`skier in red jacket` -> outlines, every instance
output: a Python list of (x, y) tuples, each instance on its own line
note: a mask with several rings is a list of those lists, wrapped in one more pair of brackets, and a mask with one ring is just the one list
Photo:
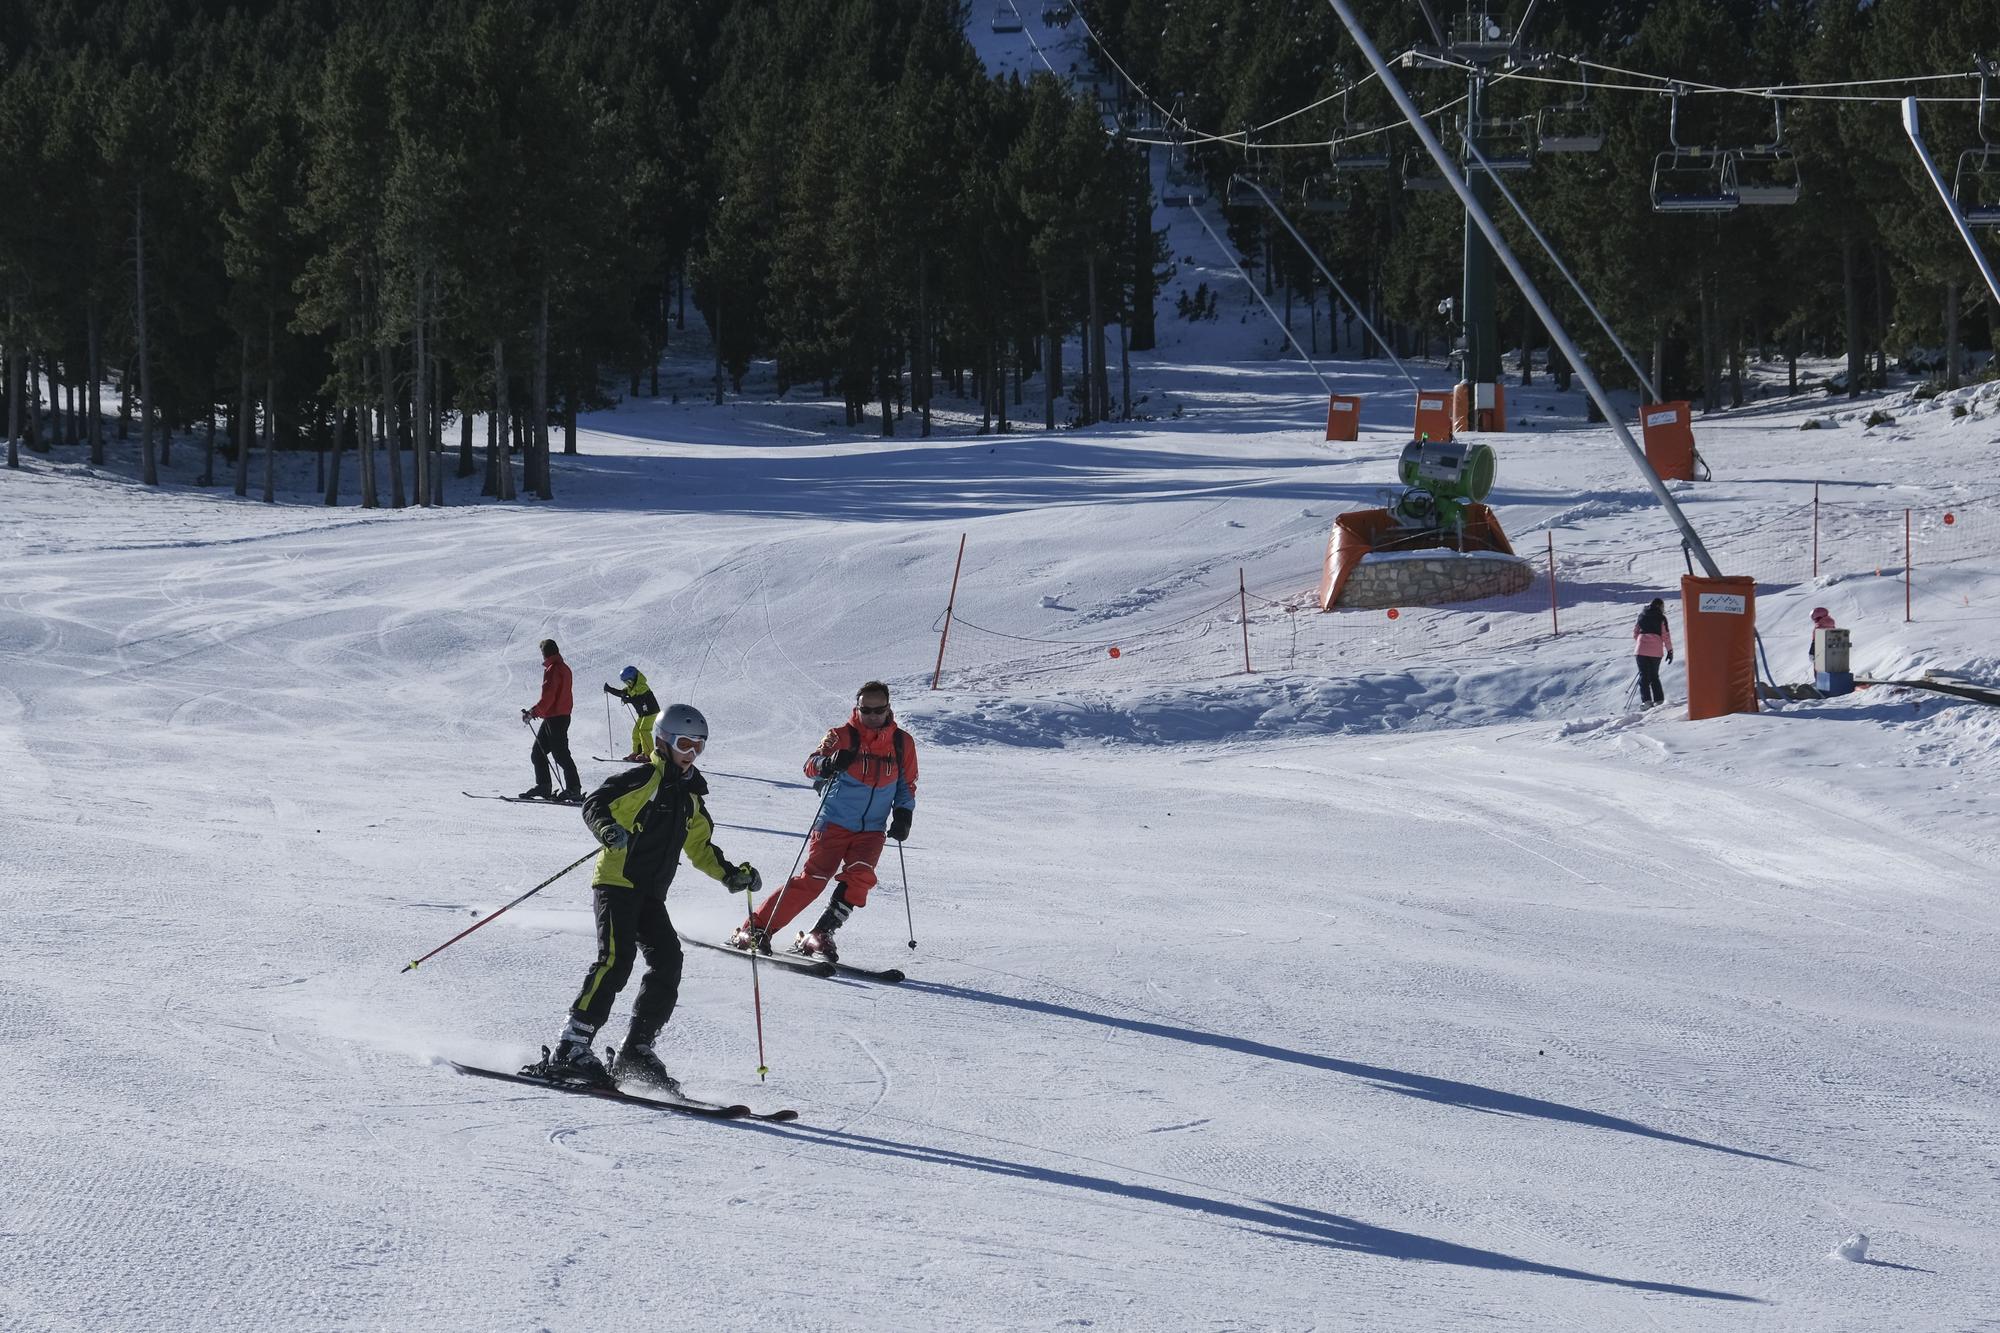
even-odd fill
[[(541, 695), (536, 704), (521, 711), (523, 722), (540, 720), (531, 754), (537, 785), (521, 794), (522, 799), (548, 799), (579, 805), (583, 799), (580, 777), (569, 748), (568, 735), (573, 707), (571, 670), (563, 660), (554, 639), (544, 639), (539, 646), (544, 660)], [(565, 784), (561, 793), (551, 793), (551, 757), (560, 766)]]
[(771, 953), (770, 938), (815, 901), (830, 879), (838, 879), (832, 899), (812, 930), (801, 933), (791, 951), (830, 962), (839, 960), (834, 936), (854, 909), (864, 906), (877, 880), (876, 865), (888, 838), (901, 842), (909, 835), (916, 801), (918, 769), (915, 741), (895, 723), (887, 684), (870, 680), (861, 686), (849, 721), (830, 730), (804, 764), (804, 772), (822, 790), (823, 798), (799, 871), (727, 940), (735, 948)]

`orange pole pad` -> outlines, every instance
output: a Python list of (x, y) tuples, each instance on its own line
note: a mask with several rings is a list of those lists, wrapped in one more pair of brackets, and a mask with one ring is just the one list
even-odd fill
[(1643, 443), (1649, 464), (1662, 480), (1694, 480), (1695, 449), (1691, 426), (1690, 403), (1681, 400), (1644, 405), (1640, 409)]
[(1362, 400), (1359, 396), (1339, 395), (1329, 395), (1325, 440), (1330, 441), (1357, 441)]
[(1696, 720), (1736, 713), (1757, 713), (1756, 662), (1755, 579), (1746, 575), (1712, 578), (1684, 575), (1681, 581), (1684, 640), (1682, 647), (1688, 678), (1688, 718)]

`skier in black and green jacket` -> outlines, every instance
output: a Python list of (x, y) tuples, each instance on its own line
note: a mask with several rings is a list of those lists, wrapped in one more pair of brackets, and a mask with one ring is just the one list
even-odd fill
[[(748, 862), (732, 864), (712, 840), (714, 825), (705, 807), (706, 783), (693, 761), (705, 748), (709, 728), (701, 712), (686, 704), (674, 704), (659, 715), (651, 763), (624, 771), (593, 791), (583, 802), (582, 817), (604, 849), (597, 859), (593, 883), (598, 953), (573, 1003), (554, 1055), (523, 1072), (559, 1080), (604, 1084), (637, 1080), (678, 1096), (679, 1086), (654, 1052), (654, 1043), (675, 1007), (682, 968), (682, 948), (664, 903), (683, 852), (695, 867), (721, 882), (732, 892), (757, 891), (762, 877)], [(607, 1070), (591, 1046), (632, 970), (635, 950), (646, 962), (625, 1043), (620, 1047), (614, 1070)]]
[(635, 714), (631, 735), (632, 752), (625, 757), (624, 762), (639, 763), (651, 759), (654, 752), (654, 719), (661, 709), (643, 674), (635, 666), (627, 665), (620, 674), (620, 685), (603, 684), (603, 693), (620, 699), (633, 709)]

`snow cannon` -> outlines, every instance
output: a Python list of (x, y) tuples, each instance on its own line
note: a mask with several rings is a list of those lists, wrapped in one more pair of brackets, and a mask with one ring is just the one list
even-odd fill
[(1482, 443), (1426, 439), (1404, 446), (1397, 471), (1404, 490), (1384, 493), (1386, 507), (1352, 511), (1337, 516), (1317, 597), (1322, 610), (1441, 605), (1515, 595), (1533, 585), (1533, 569), (1514, 553), (1495, 515), (1483, 502), (1494, 486), (1497, 459), (1491, 447)]
[(1496, 457), (1488, 444), (1453, 441), (1413, 441), (1402, 448), (1397, 475), (1406, 489), (1393, 506), (1399, 521), (1411, 527), (1462, 528), (1465, 505), (1484, 501), (1495, 483)]

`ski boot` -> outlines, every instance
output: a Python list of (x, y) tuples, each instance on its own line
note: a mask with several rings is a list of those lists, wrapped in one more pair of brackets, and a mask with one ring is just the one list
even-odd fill
[(550, 798), (554, 803), (581, 805), (586, 797), (582, 789), (564, 789)]
[(558, 1044), (553, 1055), (544, 1046), (542, 1061), (522, 1069), (521, 1074), (558, 1083), (569, 1083), (610, 1088), (616, 1085), (610, 1073), (588, 1043), (563, 1038)]
[(519, 793), (517, 799), (524, 800), (549, 800), (553, 796), (549, 788), (537, 786)]
[(680, 1098), (685, 1096), (680, 1082), (668, 1072), (650, 1044), (633, 1044), (629, 1042), (618, 1050), (613, 1066), (613, 1077), (621, 1087), (634, 1084), (661, 1092), (671, 1097)]
[(829, 963), (838, 963), (839, 953), (833, 937), (852, 913), (853, 907), (845, 898), (846, 884), (838, 883), (829, 905), (811, 931), (801, 932), (791, 951), (810, 957), (818, 957)]
[(726, 946), (746, 952), (757, 952), (769, 956), (772, 952), (768, 930), (752, 923), (747, 922), (731, 933), (726, 942)]

